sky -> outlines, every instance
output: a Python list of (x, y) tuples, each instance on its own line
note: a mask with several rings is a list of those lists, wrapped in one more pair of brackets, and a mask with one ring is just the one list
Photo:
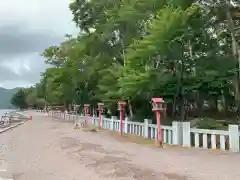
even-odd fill
[(0, 74), (0, 86), (9, 89), (17, 87), (26, 87), (34, 84), (40, 80), (41, 71), (43, 73), (47, 66), (44, 62), (44, 58), (39, 55), (45, 50), (44, 49), (52, 45), (56, 45), (63, 41), (65, 34), (77, 34), (77, 29), (75, 25), (72, 21), (72, 15), (68, 7), (69, 0), (0, 0)]

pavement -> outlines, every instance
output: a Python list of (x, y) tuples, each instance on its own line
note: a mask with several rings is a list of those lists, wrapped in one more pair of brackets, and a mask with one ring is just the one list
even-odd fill
[(212, 152), (206, 150), (188, 149), (165, 148), (161, 149), (157, 148), (152, 148), (128, 142), (121, 142), (101, 132), (83, 132), (80, 130), (74, 130), (73, 123), (61, 121), (53, 119), (42, 113), (32, 112), (33, 120), (4, 133), (0, 134), (0, 180), (73, 180), (77, 179), (84, 180), (238, 180), (240, 176), (240, 153)]

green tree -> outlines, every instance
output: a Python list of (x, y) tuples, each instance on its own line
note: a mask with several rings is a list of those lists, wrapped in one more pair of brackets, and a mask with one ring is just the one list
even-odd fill
[(26, 96), (26, 100), (25, 100), (28, 106), (31, 107), (35, 106), (36, 104), (37, 96), (35, 91), (32, 92)]
[(28, 106), (25, 100), (26, 98), (26, 94), (24, 90), (25, 89), (21, 89), (12, 97), (11, 101), (12, 105), (18, 108), (23, 109), (27, 108)]
[(48, 46), (42, 54), (50, 66), (42, 75), (41, 81), (33, 87), (24, 90), (27, 96), (31, 97), (32, 92), (36, 93), (35, 102), (36, 107), (39, 100), (51, 105), (63, 105), (67, 108), (74, 103), (82, 104), (86, 103), (91, 104), (96, 108), (97, 102), (104, 102), (106, 108), (116, 115), (118, 111), (116, 105), (119, 100), (127, 100), (126, 114), (134, 120), (142, 120), (146, 117), (153, 119), (150, 102), (152, 97), (163, 97), (167, 105), (166, 120), (171, 119), (191, 120), (191, 119), (205, 116), (214, 118), (235, 116), (239, 109), (239, 37), (239, 24), (240, 18), (238, 6), (230, 5), (230, 1), (218, 1), (206, 0), (197, 2), (192, 0), (172, 0), (166, 1), (152, 0), (148, 1), (144, 0), (93, 0), (89, 1), (83, 0), (75, 0), (69, 5), (73, 15), (73, 20), (79, 28), (79, 34), (75, 37), (68, 34), (64, 41), (57, 46)]
[(40, 109), (44, 109), (47, 103), (45, 99), (43, 98), (37, 98), (36, 101), (36, 107)]

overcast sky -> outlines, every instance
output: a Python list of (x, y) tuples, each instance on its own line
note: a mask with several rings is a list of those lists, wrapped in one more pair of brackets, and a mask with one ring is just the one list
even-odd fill
[(45, 71), (46, 65), (44, 64), (44, 60), (40, 55), (44, 49), (51, 45), (55, 45), (63, 40), (65, 34), (75, 34), (77, 30), (74, 23), (72, 21), (72, 15), (68, 7), (69, 0), (0, 0), (0, 86), (7, 88), (21, 87), (31, 85), (39, 81), (41, 72)]

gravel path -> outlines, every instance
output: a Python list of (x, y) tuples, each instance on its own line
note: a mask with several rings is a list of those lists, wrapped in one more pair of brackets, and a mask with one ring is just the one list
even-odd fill
[(213, 152), (191, 149), (185, 150), (169, 149), (158, 149), (150, 148), (135, 144), (125, 142), (123, 143), (106, 136), (104, 133), (81, 132), (73, 129), (73, 125), (69, 123), (54, 120), (38, 113), (33, 113), (33, 120), (28, 122), (17, 128), (0, 135), (0, 177), (18, 180), (100, 180), (191, 180), (238, 180), (240, 177), (240, 154), (217, 152)]

